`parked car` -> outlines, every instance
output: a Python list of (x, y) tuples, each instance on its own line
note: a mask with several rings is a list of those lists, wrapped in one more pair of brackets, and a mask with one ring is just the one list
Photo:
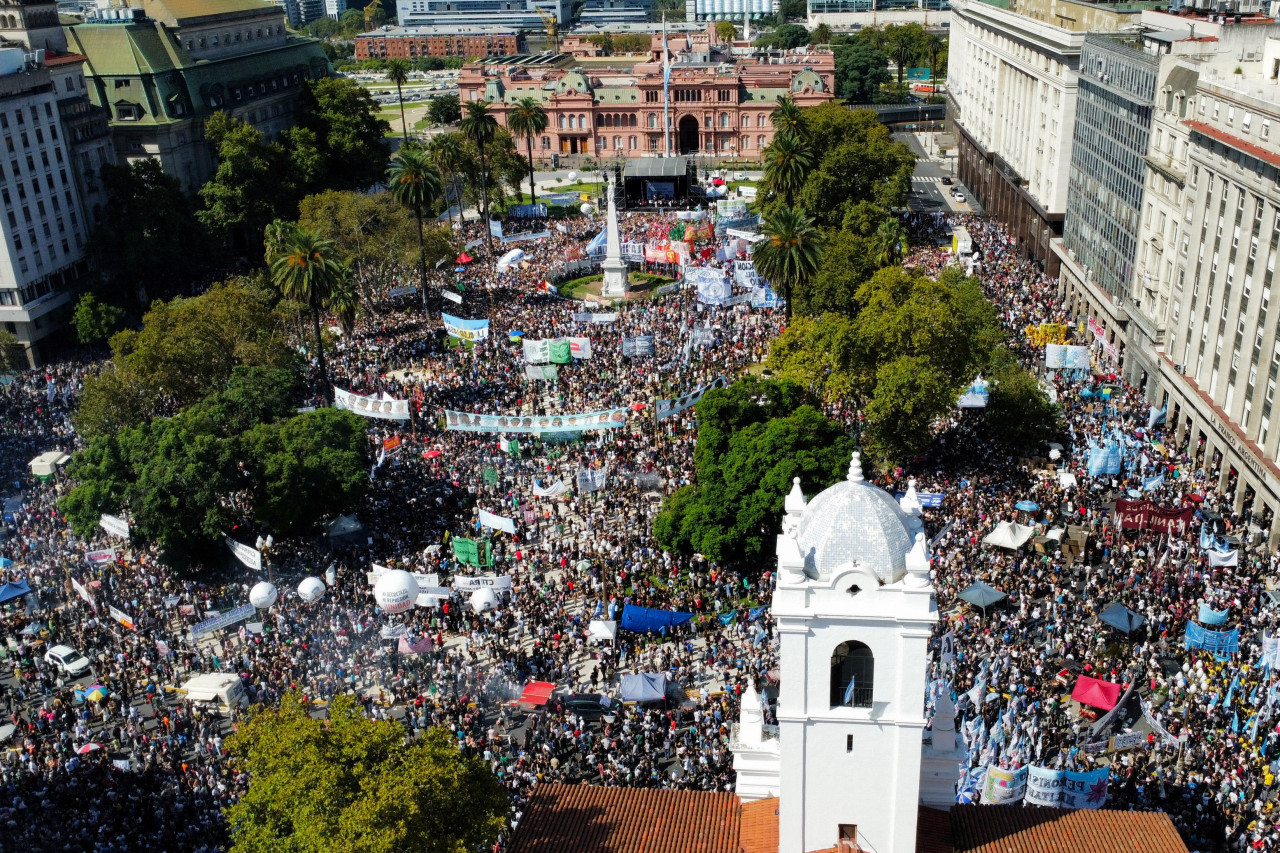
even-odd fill
[(952, 198), (957, 202), (964, 203), (967, 201), (965, 193), (961, 190), (956, 188), (951, 191)]
[(953, 184), (953, 179), (949, 176), (943, 176), (941, 179), (941, 183), (949, 186)]
[(614, 700), (607, 696), (596, 694), (572, 694), (564, 698), (563, 703), (566, 710), (575, 716), (579, 716), (588, 722), (595, 722), (606, 716), (616, 713), (618, 703)]
[(66, 645), (55, 645), (47, 651), (44, 657), (45, 662), (62, 672), (73, 677), (78, 677), (88, 672), (91, 666), (90, 661), (81, 653)]

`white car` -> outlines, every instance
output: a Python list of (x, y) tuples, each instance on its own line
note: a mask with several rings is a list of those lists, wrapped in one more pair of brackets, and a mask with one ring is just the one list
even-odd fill
[(44, 656), (45, 662), (55, 667), (64, 673), (73, 677), (77, 677), (89, 671), (91, 665), (89, 660), (83, 655), (70, 647), (63, 645), (56, 645), (49, 649)]

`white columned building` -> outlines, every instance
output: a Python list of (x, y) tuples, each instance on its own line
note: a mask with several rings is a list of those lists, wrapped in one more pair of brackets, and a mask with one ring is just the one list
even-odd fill
[(927, 646), (937, 617), (922, 525), (887, 493), (865, 480), (856, 452), (847, 478), (806, 502), (797, 481), (786, 501), (783, 533), (777, 539), (778, 583), (772, 606), (781, 646), (777, 741), (759, 735), (762, 719), (747, 701), (735, 740), (735, 765), (743, 769), (744, 800), (778, 793), (780, 853), (801, 853), (840, 845), (883, 853), (915, 853), (917, 815), (920, 802)]

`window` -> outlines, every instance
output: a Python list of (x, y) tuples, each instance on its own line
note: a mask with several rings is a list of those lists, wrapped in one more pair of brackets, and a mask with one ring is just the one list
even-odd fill
[(871, 650), (862, 642), (850, 641), (837, 646), (831, 657), (831, 707), (846, 706), (868, 708), (872, 706), (874, 673), (874, 660)]

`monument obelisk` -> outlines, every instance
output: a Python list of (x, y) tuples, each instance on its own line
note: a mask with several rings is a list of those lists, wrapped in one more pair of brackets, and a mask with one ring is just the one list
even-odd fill
[(615, 200), (615, 182), (611, 180), (607, 186), (606, 257), (603, 263), (603, 281), (601, 291), (602, 297), (625, 297), (627, 293), (627, 268), (621, 257), (621, 249), (620, 232)]

